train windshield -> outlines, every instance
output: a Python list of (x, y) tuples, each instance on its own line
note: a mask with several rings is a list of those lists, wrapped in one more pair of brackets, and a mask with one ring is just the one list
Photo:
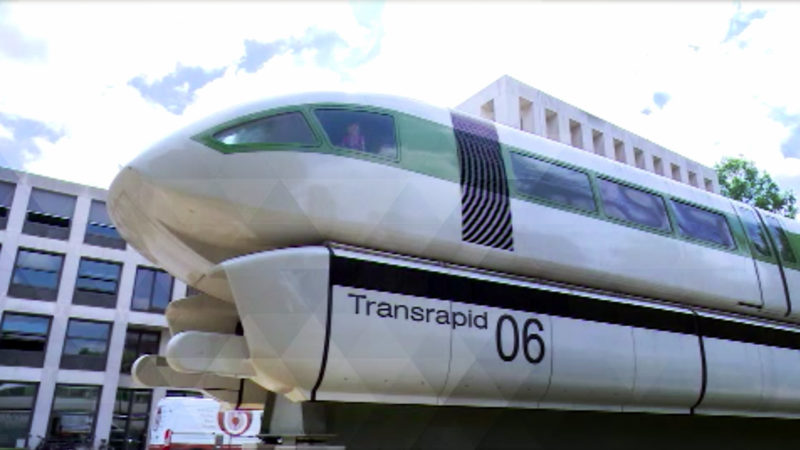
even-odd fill
[(258, 119), (234, 126), (214, 134), (213, 138), (227, 145), (246, 144), (291, 144), (310, 145), (315, 144), (315, 138), (310, 128), (302, 114), (298, 112), (288, 112)]
[(316, 109), (315, 113), (331, 143), (336, 146), (368, 153), (393, 159), (397, 159), (397, 149), (394, 124), (394, 120), (390, 115), (361, 111), (354, 111), (338, 109)]

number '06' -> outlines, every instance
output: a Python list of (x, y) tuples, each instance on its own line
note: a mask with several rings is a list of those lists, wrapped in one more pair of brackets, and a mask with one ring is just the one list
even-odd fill
[[(498, 354), (503, 361), (510, 362), (516, 358), (521, 345), (524, 357), (530, 364), (537, 364), (541, 362), (545, 355), (545, 346), (543, 338), (537, 333), (543, 331), (543, 327), (540, 321), (535, 318), (529, 318), (523, 324), (521, 333), (518, 325), (514, 317), (508, 314), (504, 314), (498, 318), (496, 329), (496, 345)], [(504, 327), (511, 327), (512, 335), (511, 349), (504, 346), (502, 338)]]

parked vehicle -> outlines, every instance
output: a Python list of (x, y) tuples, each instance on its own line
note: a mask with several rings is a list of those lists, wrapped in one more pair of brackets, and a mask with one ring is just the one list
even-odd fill
[(200, 398), (167, 397), (159, 402), (152, 428), (150, 432), (148, 450), (189, 450), (212, 449), (222, 445), (226, 450), (240, 448), (243, 444), (252, 445), (260, 442), (257, 436), (261, 427), (262, 411), (252, 410), (226, 410), (214, 399)]

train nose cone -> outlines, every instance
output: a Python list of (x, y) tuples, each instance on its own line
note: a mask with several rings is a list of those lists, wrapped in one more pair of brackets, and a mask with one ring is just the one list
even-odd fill
[(110, 188), (107, 202), (109, 213), (123, 238), (144, 256), (185, 281), (192, 283), (202, 277), (215, 263), (209, 256), (209, 252), (196, 237), (199, 233), (198, 217), (205, 218), (204, 212), (211, 202), (206, 202), (198, 188), (208, 184), (207, 165), (201, 160), (206, 157), (204, 149), (186, 148), (192, 145), (172, 138), (144, 152), (128, 164), (115, 178)]

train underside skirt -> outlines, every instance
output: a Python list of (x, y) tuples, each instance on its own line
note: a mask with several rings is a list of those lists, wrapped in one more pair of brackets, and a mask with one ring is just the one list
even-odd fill
[[(334, 245), (285, 249), (249, 255), (224, 262), (218, 267), (229, 283), (244, 330), (247, 350), (224, 351), (228, 358), (237, 355), (249, 356), (246, 365), (225, 361), (224, 367), (252, 367), (252, 381), (295, 400), (600, 410), (794, 417), (800, 414), (800, 333), (797, 328), (618, 296), (399, 256)], [(201, 367), (197, 361), (175, 367)], [(220, 362), (208, 361), (206, 367), (222, 367)], [(182, 357), (168, 352), (170, 359)]]

